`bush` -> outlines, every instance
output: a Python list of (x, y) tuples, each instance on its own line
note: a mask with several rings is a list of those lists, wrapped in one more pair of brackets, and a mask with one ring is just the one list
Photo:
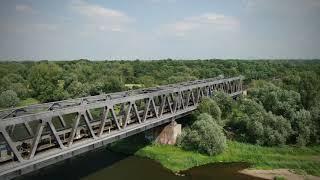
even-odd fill
[(293, 136), (295, 141), (299, 146), (304, 146), (311, 142), (310, 141), (311, 136), (313, 136), (314, 129), (316, 128), (312, 122), (311, 121), (311, 116), (310, 112), (303, 109), (300, 110), (295, 112), (294, 113), (291, 119), (292, 129), (293, 127), (294, 132)]
[(203, 98), (201, 102), (198, 107), (198, 111), (201, 113), (206, 113), (210, 115), (216, 120), (219, 125), (221, 125), (223, 124), (221, 120), (221, 111), (218, 105), (213, 99), (207, 98)]
[(232, 107), (234, 103), (233, 99), (227, 94), (223, 92), (219, 91), (217, 92), (216, 92), (212, 98), (218, 105), (221, 111), (221, 117), (225, 119), (228, 118), (229, 114), (230, 116), (232, 112)]
[(267, 113), (262, 105), (252, 100), (246, 99), (242, 99), (239, 103), (238, 107), (234, 109), (233, 116), (229, 124), (228, 124), (232, 129), (235, 133), (238, 140), (247, 142), (255, 144), (272, 146), (275, 145), (282, 145), (286, 143), (292, 133), (291, 126), (290, 122), (286, 119), (281, 116), (277, 116), (271, 113), (272, 112)]
[(0, 107), (7, 108), (16, 106), (18, 104), (20, 100), (17, 95), (16, 92), (15, 92), (11, 90), (7, 90), (7, 91), (2, 92), (0, 96)]
[(199, 152), (208, 154), (209, 155), (215, 155), (221, 153), (226, 147), (226, 138), (223, 132), (223, 131), (222, 127), (218, 125), (215, 121), (209, 114), (204, 113), (199, 115), (197, 119), (192, 125), (190, 128), (185, 128), (182, 133), (178, 140), (178, 145), (187, 150), (195, 150)]

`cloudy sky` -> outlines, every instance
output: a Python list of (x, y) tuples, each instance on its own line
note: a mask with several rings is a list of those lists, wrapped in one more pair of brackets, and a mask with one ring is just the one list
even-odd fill
[(87, 58), (96, 60), (109, 59), (159, 59), (164, 58), (185, 59), (232, 58), (320, 58), (320, 0), (184, 0), (54, 0), (0, 0), (0, 60), (7, 60), (47, 59), (54, 60)]

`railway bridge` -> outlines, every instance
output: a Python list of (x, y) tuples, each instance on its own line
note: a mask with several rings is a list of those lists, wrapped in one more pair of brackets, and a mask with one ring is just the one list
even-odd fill
[(243, 89), (242, 84), (242, 76), (229, 78), (215, 78), (185, 82), (181, 83), (142, 89), (85, 97), (81, 98), (28, 106), (0, 111), (0, 179), (10, 179), (28, 173), (46, 166), (103, 146), (107, 144), (169, 122), (189, 114), (196, 109), (198, 104), (203, 97), (210, 97), (217, 91), (223, 91), (233, 97), (240, 95)]

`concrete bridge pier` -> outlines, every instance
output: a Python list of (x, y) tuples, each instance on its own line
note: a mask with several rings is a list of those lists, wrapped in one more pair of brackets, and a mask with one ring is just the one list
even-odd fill
[(150, 131), (145, 132), (145, 138), (149, 140), (150, 141), (154, 141), (155, 143), (162, 144), (167, 144), (172, 145), (176, 144), (177, 137), (181, 134), (181, 124), (178, 124), (173, 117), (171, 121), (169, 124), (162, 125), (149, 130)]

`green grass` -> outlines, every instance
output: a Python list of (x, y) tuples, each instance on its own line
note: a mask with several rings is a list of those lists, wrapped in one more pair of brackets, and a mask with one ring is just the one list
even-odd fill
[(285, 180), (287, 179), (281, 176), (277, 176), (273, 178), (275, 179), (273, 180)]
[[(24, 100), (22, 100), (18, 103), (16, 107), (22, 107), (26, 106), (41, 103), (36, 99), (32, 98), (28, 98)], [(11, 109), (9, 108), (0, 108), (0, 110)]]
[(221, 154), (214, 156), (209, 156), (195, 152), (182, 150), (181, 148), (175, 146), (165, 145), (148, 145), (144, 146), (128, 140), (124, 140), (111, 147), (111, 149), (121, 152), (132, 153), (141, 157), (146, 157), (158, 161), (165, 167), (175, 172), (188, 169), (192, 167), (210, 163), (225, 162), (245, 162), (251, 164), (251, 167), (257, 169), (269, 169), (286, 168), (294, 170), (300, 173), (306, 173), (318, 176), (320, 176), (320, 146), (299, 148), (295, 147), (263, 147), (255, 145), (246, 144), (233, 141), (228, 141), (228, 148)]
[(24, 100), (22, 100), (20, 101), (17, 106), (19, 107), (26, 106), (34, 104), (38, 104), (40, 102), (36, 99), (32, 98), (28, 98)]

